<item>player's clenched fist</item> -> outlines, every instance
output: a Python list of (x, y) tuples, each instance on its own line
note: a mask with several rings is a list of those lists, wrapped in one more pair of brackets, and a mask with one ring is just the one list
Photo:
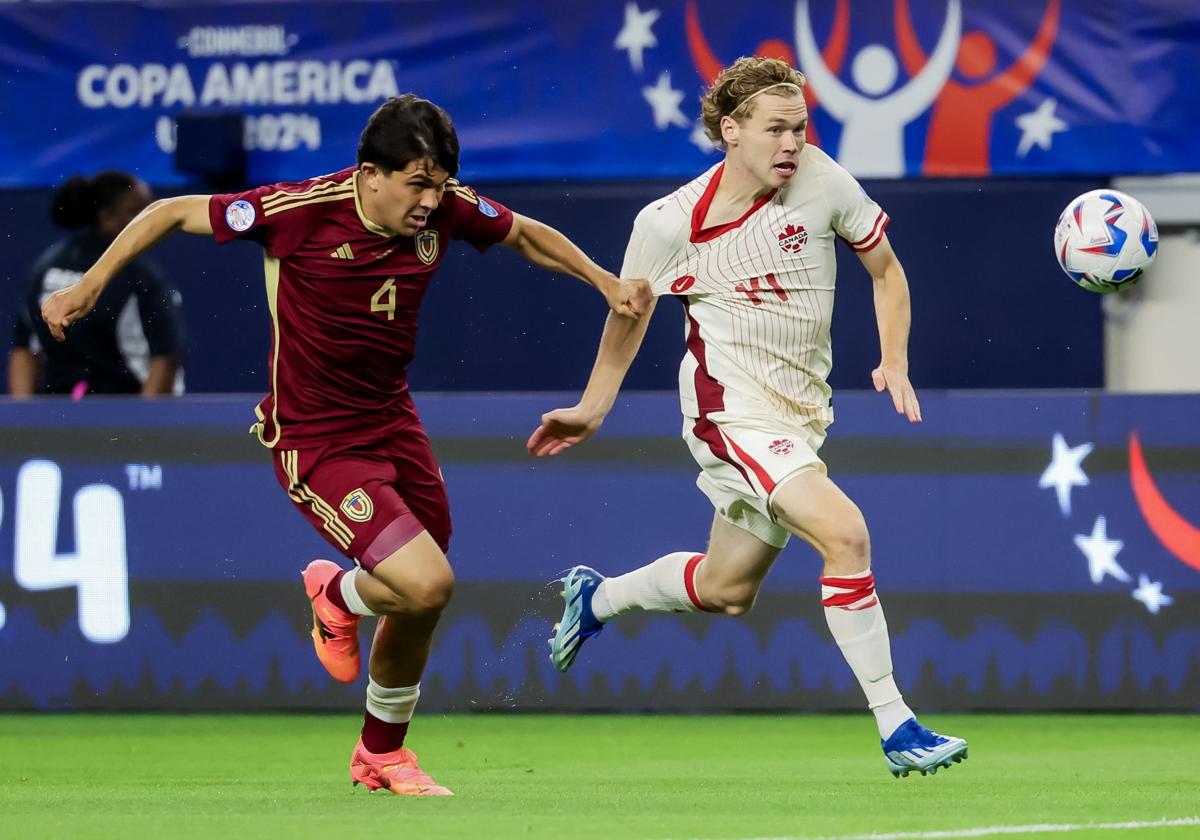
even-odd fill
[(94, 307), (98, 294), (86, 287), (81, 282), (54, 293), (43, 302), (41, 309), (42, 317), (54, 338), (60, 341), (65, 339), (64, 330), (76, 321), (88, 314)]
[(640, 317), (649, 310), (653, 295), (648, 280), (642, 279), (623, 280), (614, 286), (614, 290), (609, 299), (610, 308), (618, 314), (628, 317)]

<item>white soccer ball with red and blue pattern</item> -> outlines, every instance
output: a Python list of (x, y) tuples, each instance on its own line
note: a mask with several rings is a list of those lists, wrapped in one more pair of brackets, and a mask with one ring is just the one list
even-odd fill
[(1144, 206), (1130, 195), (1111, 189), (1101, 189), (1082, 194), (1073, 200), (1061, 214), (1056, 227), (1054, 240), (1056, 256), (1064, 272), (1081, 287), (1093, 292), (1108, 293), (1130, 287), (1138, 281), (1154, 260), (1158, 246), (1158, 231), (1154, 221)]

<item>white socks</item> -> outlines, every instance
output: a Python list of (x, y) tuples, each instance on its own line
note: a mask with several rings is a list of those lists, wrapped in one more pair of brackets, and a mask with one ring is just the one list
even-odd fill
[(344, 573), (340, 581), (340, 590), (344, 601), (351, 612), (360, 616), (373, 616), (377, 615), (366, 606), (356, 587), (356, 578), (363, 571), (356, 566)]
[(821, 577), (822, 599), (826, 620), (833, 636), (861, 686), (872, 710), (875, 714), (881, 737), (886, 740), (897, 727), (913, 715), (903, 701), (892, 674), (892, 662), (887, 624), (875, 590), (873, 575), (870, 570), (839, 577)]
[[(873, 574), (867, 571), (840, 577), (821, 577), (822, 601), (827, 622), (833, 636), (863, 690), (877, 723), (881, 738), (885, 740), (902, 724), (914, 715), (904, 702), (894, 679), (887, 624), (875, 590)], [(603, 622), (636, 609), (652, 612), (692, 612), (706, 609), (696, 586), (696, 572), (705, 555), (692, 552), (676, 552), (659, 558), (652, 563), (626, 574), (605, 579), (594, 592), (590, 606), (597, 619)]]
[(419, 684), (407, 687), (385, 688), (370, 678), (366, 694), (366, 709), (372, 716), (387, 723), (400, 724), (410, 722), (421, 692)]
[(616, 616), (637, 609), (653, 612), (691, 612), (705, 609), (695, 586), (696, 570), (705, 555), (692, 552), (675, 552), (659, 558), (652, 563), (626, 574), (605, 579), (594, 592), (591, 607), (598, 621), (605, 622)]
[(875, 716), (881, 739), (886, 741), (903, 723), (916, 716), (901, 697), (897, 699), (871, 709)]

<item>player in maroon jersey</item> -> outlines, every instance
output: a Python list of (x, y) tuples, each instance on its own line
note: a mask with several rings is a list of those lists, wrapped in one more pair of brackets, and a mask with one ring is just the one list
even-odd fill
[(450, 117), (436, 105), (407, 93), (380, 106), (362, 132), (355, 167), (296, 183), (282, 183), (235, 194), (181, 197), (157, 201), (136, 218), (77, 284), (48, 298), (42, 315), (55, 338), (90, 310), (107, 282), (132, 259), (175, 230), (214, 236), (219, 243), (242, 237), (262, 244), (272, 332), (269, 394), (258, 404), (256, 433), (273, 452), (276, 476), (298, 509), (331, 544), (356, 564), (348, 572), (326, 559), (312, 562), (302, 575), (313, 610), (313, 640), (319, 658), (335, 679), (352, 682), (361, 672), (357, 627), (360, 616), (380, 615), (371, 652), (364, 727), (351, 759), (352, 780), (405, 795), (449, 795), (419, 768), (414, 754), (403, 746), (435, 626), (452, 593), (454, 577), (446, 556), (452, 527), (443, 479), (408, 391), (405, 373), (414, 351), (419, 303), (451, 239), (463, 239), (482, 251), (498, 243), (514, 249), (536, 265), (580, 278), (602, 292), (613, 311), (635, 318), (648, 308), (651, 293), (645, 281), (622, 282), (595, 264), (561, 233), (481, 196), (453, 179), (459, 165), (459, 144)]

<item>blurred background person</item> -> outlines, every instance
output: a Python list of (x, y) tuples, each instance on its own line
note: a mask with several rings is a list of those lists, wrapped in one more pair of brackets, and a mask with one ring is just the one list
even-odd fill
[(52, 293), (76, 282), (125, 226), (154, 199), (148, 186), (134, 175), (118, 170), (105, 170), (92, 177), (72, 176), (57, 189), (52, 202), (52, 221), (73, 233), (50, 246), (36, 261), (17, 312), (9, 361), (9, 394), (28, 397), (37, 394), (69, 394), (77, 399), (87, 394), (139, 394), (146, 397), (183, 393), (182, 351), (183, 333), (179, 296), (152, 263), (138, 258), (121, 271), (101, 296), (94, 311), (77, 325), (65, 342), (52, 341), (39, 313), (42, 301)]

